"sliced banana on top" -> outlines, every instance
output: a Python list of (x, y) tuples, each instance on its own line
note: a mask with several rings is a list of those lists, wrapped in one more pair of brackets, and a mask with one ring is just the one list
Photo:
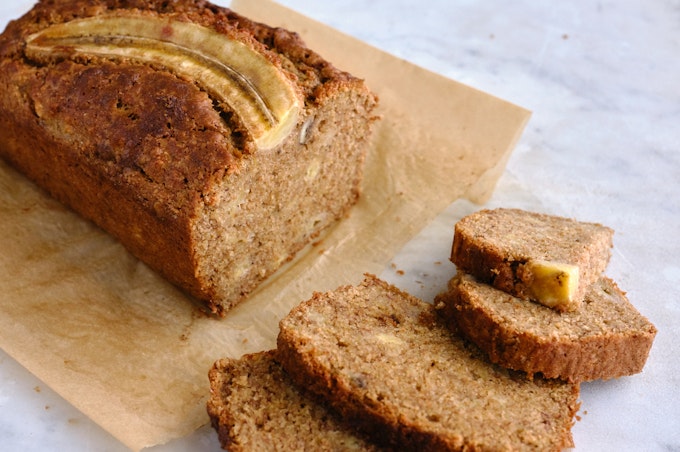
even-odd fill
[(26, 55), (30, 58), (42, 62), (88, 55), (131, 60), (165, 68), (180, 77), (194, 81), (220, 104), (226, 104), (237, 114), (258, 148), (264, 150), (274, 148), (288, 136), (296, 124), (300, 109), (300, 101), (292, 81), (275, 65), (245, 44), (198, 24), (154, 16), (136, 16), (102, 15), (56, 24), (29, 36), (26, 41)]
[(530, 271), (532, 276), (532, 280), (528, 288), (533, 298), (540, 303), (546, 306), (562, 311), (570, 311), (575, 309), (578, 303), (574, 296), (578, 289), (579, 279), (579, 267), (574, 265), (565, 263), (541, 260), (530, 261), (526, 264)]

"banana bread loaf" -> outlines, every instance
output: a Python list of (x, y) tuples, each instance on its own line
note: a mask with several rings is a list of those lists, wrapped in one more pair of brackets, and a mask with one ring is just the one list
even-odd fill
[(363, 165), (377, 101), (362, 81), (336, 68), (309, 48), (292, 32), (255, 23), (231, 11), (200, 0), (66, 0), (58, 2), (42, 0), (23, 17), (10, 23), (0, 38), (0, 155), (55, 197), (120, 240), (136, 256), (219, 315), (231, 308), (321, 232), (346, 214), (359, 196)]
[(437, 316), (433, 306), (407, 294), (369, 274), (359, 286), (345, 286), (326, 293), (318, 293), (292, 310), (280, 323), (277, 355), (282, 366), (296, 383), (322, 396), (347, 419), (353, 419), (382, 444), (393, 444), (404, 450), (558, 450), (572, 445), (571, 428), (578, 403), (579, 386), (557, 380), (527, 379), (524, 374), (512, 372), (489, 363), (477, 348), (451, 333)]
[(353, 433), (337, 416), (313, 398), (295, 387), (275, 359), (275, 351), (268, 351), (243, 356), (239, 359), (223, 359), (216, 362), (209, 373), (211, 393), (207, 406), (212, 425), (217, 432), (223, 449), (233, 451), (339, 451), (369, 451), (378, 449)]
[(588, 287), (598, 279), (608, 264), (611, 253), (613, 230), (603, 225), (516, 209), (499, 208), (491, 210), (481, 210), (462, 219), (455, 225), (451, 259), (460, 272), (471, 274), (486, 283), (520, 298), (533, 300), (560, 311), (572, 311), (578, 309)]
[(451, 322), (453, 329), (478, 345), (493, 362), (509, 368), (526, 372), (530, 375), (539, 373), (548, 378), (560, 378), (574, 382), (615, 378), (641, 372), (648, 356), (657, 330), (628, 300), (625, 295), (610, 278), (602, 277), (590, 287), (580, 308), (573, 312), (559, 312), (541, 305), (522, 300), (478, 281), (469, 275), (460, 274), (449, 281), (449, 291), (436, 297), (435, 303), (445, 317)]

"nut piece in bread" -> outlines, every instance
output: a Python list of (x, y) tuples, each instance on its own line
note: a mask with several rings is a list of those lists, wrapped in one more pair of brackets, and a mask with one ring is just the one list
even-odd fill
[(459, 274), (450, 281), (448, 292), (437, 296), (435, 303), (455, 330), (479, 346), (488, 356), (491, 361), (505, 367), (526, 372), (530, 375), (539, 374), (547, 378), (559, 378), (574, 382), (616, 378), (641, 372), (647, 358), (657, 331), (653, 324), (640, 314), (611, 279), (603, 277), (590, 286), (580, 308), (572, 312), (559, 312), (541, 305), (522, 300), (478, 281), (470, 275)]
[(453, 334), (438, 318), (433, 306), (407, 294), (368, 274), (359, 286), (345, 286), (326, 293), (318, 293), (292, 310), (280, 323), (277, 354), (281, 364), (296, 383), (322, 396), (347, 419), (352, 419), (380, 441), (408, 450), (559, 450), (572, 445), (571, 428), (578, 405), (579, 386), (555, 380), (529, 379), (522, 373), (516, 373), (491, 364), (477, 348)]
[(275, 351), (267, 351), (243, 356), (238, 359), (223, 359), (216, 362), (209, 373), (211, 395), (207, 405), (207, 410), (223, 448), (232, 451), (291, 451), (295, 450), (322, 451), (326, 450), (343, 451), (369, 451), (378, 449), (353, 433), (339, 418), (311, 396), (297, 389), (275, 360)]
[(38, 2), (27, 14), (7, 26), (0, 38), (0, 156), (56, 198), (118, 239), (131, 253), (214, 312), (222, 315), (248, 296), (256, 287), (331, 225), (346, 216), (359, 197), (365, 159), (378, 101), (362, 80), (340, 70), (307, 47), (295, 33), (251, 21), (227, 9), (196, 0), (67, 0)]
[(573, 311), (579, 308), (588, 287), (598, 279), (608, 264), (611, 253), (613, 230), (600, 224), (582, 222), (571, 219), (516, 209), (499, 208), (491, 210), (481, 210), (462, 219), (456, 224), (451, 255), (451, 261), (457, 266), (459, 271), (473, 275), (482, 281), (520, 298), (533, 300), (559, 311)]

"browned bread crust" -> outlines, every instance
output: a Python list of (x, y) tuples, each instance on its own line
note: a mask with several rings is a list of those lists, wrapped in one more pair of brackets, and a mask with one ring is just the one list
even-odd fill
[[(346, 214), (359, 195), (364, 160), (377, 100), (360, 80), (337, 69), (308, 47), (292, 32), (255, 23), (231, 11), (200, 0), (67, 0), (56, 2), (44, 0), (19, 20), (11, 22), (0, 38), (0, 84), (4, 87), (0, 100), (0, 155), (56, 198), (118, 238), (132, 253), (190, 294), (204, 301), (212, 312), (222, 313), (234, 306), (321, 231)], [(198, 85), (153, 64), (141, 64), (118, 58), (63, 58), (48, 62), (33, 60), (25, 52), (27, 36), (51, 26), (80, 18), (115, 14), (151, 18), (155, 17), (198, 24), (239, 42), (267, 59), (292, 82), (302, 107), (292, 132), (278, 147), (265, 151), (258, 150), (239, 116), (226, 105), (216, 102)]]
[(295, 382), (324, 397), (347, 419), (356, 420), (357, 425), (372, 434), (379, 441), (399, 446), (403, 450), (556, 450), (573, 445), (570, 431), (577, 408), (578, 385), (538, 378), (531, 381), (526, 376), (490, 364), (478, 350), (450, 332), (438, 319), (433, 306), (407, 294), (371, 275), (359, 285), (341, 287), (329, 293), (318, 293), (292, 310), (280, 323), (278, 354), (281, 363)]
[(544, 260), (574, 265), (579, 268), (579, 285), (574, 297), (576, 307), (585, 295), (587, 288), (597, 280), (608, 264), (611, 253), (613, 230), (600, 224), (582, 222), (571, 219), (516, 209), (499, 208), (478, 211), (460, 220), (455, 226), (451, 260), (457, 266), (459, 271), (473, 275), (481, 281), (522, 299), (533, 299), (529, 286), (532, 276), (526, 264), (532, 261)]
[(243, 356), (238, 359), (223, 359), (216, 362), (209, 373), (211, 396), (207, 405), (207, 410), (223, 448), (232, 451), (322, 451), (327, 450), (342, 451), (379, 450), (350, 431), (337, 416), (313, 398), (295, 387), (275, 359), (275, 351), (267, 351)]
[(590, 287), (581, 306), (577, 311), (561, 313), (541, 305), (517, 298), (478, 281), (468, 275), (459, 275), (450, 280), (448, 292), (437, 297), (435, 302), (454, 329), (478, 345), (493, 362), (512, 369), (524, 371), (531, 375), (539, 373), (548, 378), (560, 378), (574, 382), (615, 378), (642, 372), (656, 333), (656, 328), (639, 313), (613, 281), (603, 276)]

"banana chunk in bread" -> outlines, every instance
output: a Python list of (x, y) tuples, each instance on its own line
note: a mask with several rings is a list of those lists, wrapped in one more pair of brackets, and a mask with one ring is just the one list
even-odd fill
[(615, 378), (642, 372), (657, 331), (653, 324), (639, 313), (613, 281), (603, 276), (590, 287), (579, 310), (572, 312), (559, 312), (541, 305), (522, 300), (478, 281), (470, 275), (461, 274), (450, 280), (448, 292), (438, 296), (435, 302), (442, 314), (450, 320), (452, 328), (479, 346), (494, 363), (530, 374), (539, 373), (548, 378), (559, 378), (575, 382)]
[(295, 33), (253, 22), (227, 9), (199, 0), (67, 0), (56, 2), (42, 0), (24, 16), (10, 23), (0, 38), (0, 156), (60, 201), (114, 236), (133, 254), (219, 315), (229, 310), (313, 239), (348, 213), (359, 197), (365, 159), (377, 100), (360, 79), (340, 70), (305, 45)]
[(462, 219), (456, 224), (451, 255), (451, 260), (461, 272), (472, 274), (481, 281), (520, 298), (533, 300), (559, 311), (572, 311), (578, 309), (590, 285), (597, 281), (608, 264), (611, 254), (613, 230), (600, 224), (583, 222), (571, 219), (516, 209), (497, 208), (481, 210)]
[(209, 373), (211, 393), (207, 406), (212, 425), (217, 432), (222, 448), (232, 451), (326, 451), (369, 451), (378, 449), (353, 433), (339, 418), (311, 396), (297, 389), (276, 361), (274, 350), (245, 355), (238, 359), (223, 359), (216, 362)]
[(359, 286), (345, 286), (326, 293), (318, 293), (292, 310), (280, 323), (277, 354), (282, 366), (296, 383), (323, 397), (347, 419), (353, 420), (382, 444), (390, 444), (405, 450), (558, 450), (572, 445), (571, 428), (578, 405), (579, 386), (555, 380), (529, 379), (522, 373), (516, 373), (491, 364), (476, 347), (456, 336), (442, 323), (432, 305), (407, 294), (369, 274)]

